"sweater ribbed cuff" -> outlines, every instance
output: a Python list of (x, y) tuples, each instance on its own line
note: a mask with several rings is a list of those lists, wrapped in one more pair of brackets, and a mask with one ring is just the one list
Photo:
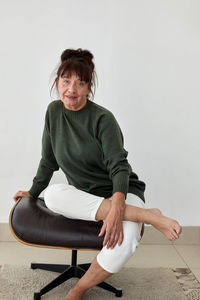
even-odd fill
[(116, 192), (121, 192), (125, 194), (125, 200), (126, 198), (129, 186), (129, 173), (125, 172), (118, 172), (113, 178), (113, 189), (112, 194), (114, 194)]
[(33, 186), (32, 186), (30, 190), (27, 191), (33, 196), (33, 198), (37, 199), (41, 192), (40, 190)]

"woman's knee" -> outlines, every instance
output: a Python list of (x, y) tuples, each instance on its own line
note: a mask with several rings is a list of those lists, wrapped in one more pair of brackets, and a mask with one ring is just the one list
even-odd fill
[(123, 241), (125, 244), (129, 244), (133, 243), (134, 245), (135, 241), (139, 242), (141, 238), (141, 235), (142, 223), (140, 223), (129, 221), (123, 221), (123, 231), (124, 237)]
[(122, 267), (129, 259), (134, 253), (139, 244), (140, 238), (141, 227), (141, 223), (137, 223), (129, 221), (123, 221), (123, 225), (124, 237), (122, 244), (119, 246), (117, 243), (113, 249), (107, 249), (105, 245), (103, 248), (97, 256), (97, 260), (101, 267), (105, 269), (107, 271), (111, 273), (115, 273), (119, 271)]
[(123, 221), (123, 229), (124, 235), (123, 244), (122, 242), (123, 247), (121, 248), (119, 247), (120, 251), (122, 256), (128, 257), (132, 256), (139, 244), (141, 237), (141, 233), (142, 223), (133, 222), (129, 221)]
[(116, 273), (120, 270), (133, 254), (136, 250), (137, 247), (139, 243), (136, 239), (127, 244), (122, 243), (121, 247), (117, 245), (112, 249), (107, 249), (106, 246), (101, 250), (97, 256), (97, 261), (102, 268), (111, 273)]

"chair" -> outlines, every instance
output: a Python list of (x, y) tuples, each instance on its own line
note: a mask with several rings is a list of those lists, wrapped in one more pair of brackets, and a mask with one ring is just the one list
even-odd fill
[[(41, 292), (34, 293), (34, 299), (37, 300), (43, 295), (67, 280), (73, 277), (81, 278), (89, 268), (90, 264), (77, 264), (77, 250), (101, 250), (104, 237), (99, 237), (98, 235), (103, 224), (103, 221), (90, 221), (70, 219), (53, 212), (46, 207), (43, 196), (36, 199), (28, 197), (21, 197), (11, 210), (9, 218), (9, 223), (10, 229), (14, 237), (20, 242), (26, 245), (40, 247), (72, 250), (71, 265), (51, 264), (35, 263), (31, 263), (31, 269), (41, 269), (60, 273), (62, 273), (39, 291)], [(101, 282), (98, 286), (115, 294), (116, 297), (122, 297), (122, 290), (116, 288), (105, 282)]]

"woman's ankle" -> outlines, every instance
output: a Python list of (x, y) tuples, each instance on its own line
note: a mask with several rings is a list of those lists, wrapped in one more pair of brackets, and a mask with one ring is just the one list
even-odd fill
[(153, 225), (158, 216), (158, 215), (154, 213), (151, 209), (143, 209), (142, 213), (139, 215), (138, 216), (138, 222), (144, 223), (149, 225)]
[(79, 284), (79, 282), (77, 282), (77, 284), (72, 288), (73, 292), (80, 296), (83, 296), (87, 291), (89, 289)]

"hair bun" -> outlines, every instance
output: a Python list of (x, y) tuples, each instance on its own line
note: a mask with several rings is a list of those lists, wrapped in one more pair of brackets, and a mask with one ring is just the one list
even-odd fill
[(80, 48), (76, 49), (78, 50), (70, 49), (66, 49), (61, 55), (61, 61), (62, 63), (67, 60), (73, 58), (83, 59), (88, 61), (88, 63), (92, 63), (91, 62), (93, 58), (93, 54), (87, 50), (83, 50)]

